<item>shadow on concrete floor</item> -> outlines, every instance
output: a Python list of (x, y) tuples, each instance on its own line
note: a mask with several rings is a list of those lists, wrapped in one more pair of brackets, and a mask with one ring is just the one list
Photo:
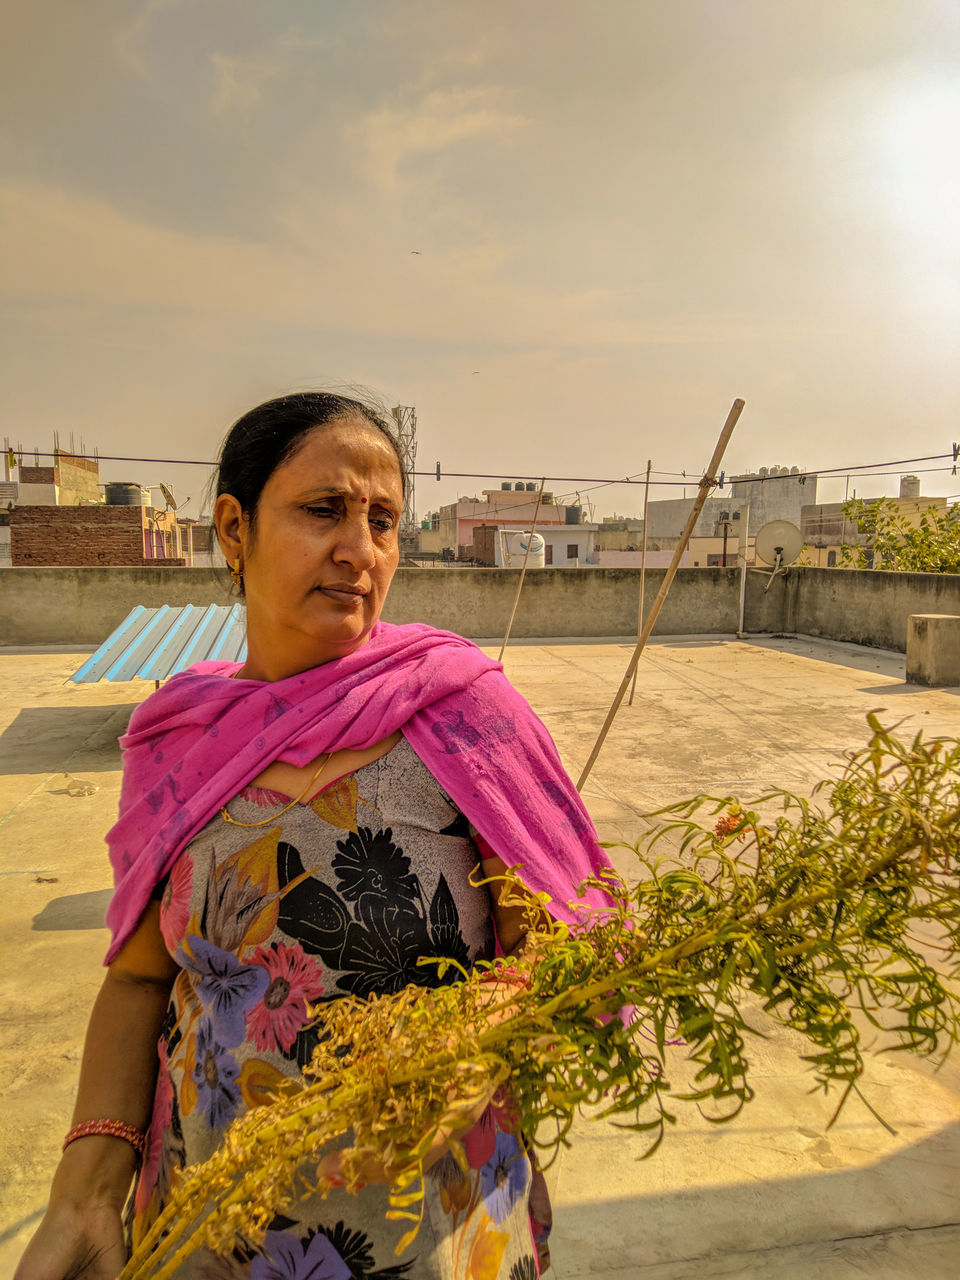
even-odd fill
[(0, 736), (0, 775), (66, 773), (68, 762), (71, 770), (102, 771), (120, 769), (120, 756), (117, 738), (124, 730), (137, 703), (94, 706), (71, 706), (37, 707), (23, 709)]
[(104, 916), (112, 895), (112, 889), (104, 889), (61, 896), (51, 900), (32, 920), (32, 930), (37, 931), (61, 931), (99, 929), (105, 928)]
[(904, 681), (905, 653), (886, 649), (872, 648), (845, 642), (830, 640), (799, 633), (795, 635), (769, 635), (755, 634), (744, 637), (741, 642), (752, 647), (767, 649), (828, 664), (890, 676), (892, 680)]
[[(796, 1177), (769, 1178), (761, 1166), (741, 1181), (729, 1182), (730, 1169), (718, 1169), (718, 1184), (659, 1193), (655, 1190), (604, 1200), (577, 1195), (571, 1204), (560, 1191), (555, 1209), (555, 1229), (550, 1241), (561, 1280), (579, 1280), (586, 1277), (655, 1274), (666, 1278), (777, 1276), (775, 1253), (804, 1246), (834, 1248), (841, 1259), (845, 1241), (882, 1236), (905, 1228), (909, 1233), (957, 1227), (960, 1223), (954, 1183), (960, 1163), (960, 1124), (952, 1124), (874, 1164), (843, 1169), (829, 1168)], [(927, 1277), (957, 1275), (957, 1270), (913, 1272)], [(814, 1267), (796, 1274), (812, 1277), (823, 1272)], [(882, 1270), (873, 1274), (884, 1277), (906, 1273)], [(743, 1264), (749, 1252), (757, 1268)], [(566, 1161), (576, 1162), (577, 1144)], [(561, 1184), (568, 1176), (568, 1164), (561, 1173)], [(725, 1255), (733, 1265), (729, 1271), (724, 1265)]]
[[(650, 648), (691, 649), (698, 649), (722, 646), (730, 643), (737, 638), (733, 633), (725, 634), (697, 636), (682, 636), (670, 637), (653, 635), (648, 643)], [(632, 650), (634, 644), (627, 646)]]
[(948, 694), (954, 696), (960, 696), (960, 688), (948, 686), (927, 686), (915, 684), (903, 683), (861, 687), (858, 692), (883, 696), (899, 696), (905, 694), (919, 695), (928, 694), (932, 691)]

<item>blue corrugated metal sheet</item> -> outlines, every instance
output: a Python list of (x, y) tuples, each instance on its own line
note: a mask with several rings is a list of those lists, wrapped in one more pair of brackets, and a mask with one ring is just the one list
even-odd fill
[(246, 655), (245, 610), (238, 604), (231, 606), (195, 606), (148, 608), (138, 605), (70, 679), (78, 683), (140, 679), (160, 681), (202, 660), (214, 659), (243, 661)]

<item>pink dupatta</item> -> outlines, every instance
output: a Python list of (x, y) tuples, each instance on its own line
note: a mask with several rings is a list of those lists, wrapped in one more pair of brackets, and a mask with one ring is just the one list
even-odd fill
[(239, 669), (237, 663), (203, 662), (177, 675), (136, 709), (123, 738), (124, 770), (118, 821), (107, 836), (116, 889), (106, 916), (114, 935), (104, 963), (112, 961), (132, 934), (157, 885), (168, 874), (180, 852), (225, 803), (275, 759), (303, 766), (327, 751), (368, 748), (399, 729), (427, 768), (496, 854), (509, 866), (518, 864), (526, 886), (549, 896), (553, 916), (572, 921), (574, 900), (597, 908), (610, 904), (601, 892), (591, 889), (579, 895), (580, 882), (610, 866), (582, 801), (562, 766), (553, 741), (538, 717), (505, 677), (502, 668), (465, 638), (420, 624), (377, 624), (365, 645), (348, 656), (274, 683), (226, 678)]

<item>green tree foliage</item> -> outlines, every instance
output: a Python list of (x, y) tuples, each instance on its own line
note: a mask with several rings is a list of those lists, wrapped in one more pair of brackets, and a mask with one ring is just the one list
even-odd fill
[(911, 572), (960, 573), (960, 506), (948, 507), (945, 511), (932, 508), (922, 513), (918, 524), (912, 524), (894, 501), (887, 499), (872, 500), (852, 499), (843, 505), (844, 515), (854, 528), (867, 537), (868, 545), (844, 546), (840, 562), (842, 566)]

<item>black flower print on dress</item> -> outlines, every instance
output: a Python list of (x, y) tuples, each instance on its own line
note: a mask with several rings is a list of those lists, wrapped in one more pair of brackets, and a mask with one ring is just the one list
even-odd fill
[(454, 899), (450, 891), (445, 877), (441, 874), (430, 906), (429, 917), (431, 928), (431, 942), (434, 955), (452, 959), (465, 968), (469, 966), (469, 951), (460, 930), (459, 916)]
[(538, 1274), (536, 1262), (532, 1256), (527, 1256), (514, 1263), (510, 1270), (508, 1280), (537, 1280)]
[(389, 827), (374, 834), (371, 829), (359, 827), (357, 833), (352, 833), (344, 840), (337, 842), (338, 853), (333, 860), (339, 891), (346, 901), (356, 903), (362, 915), (368, 914), (364, 907), (396, 913), (413, 910), (420, 893), (417, 877), (410, 874), (410, 861), (392, 840), (392, 832)]
[[(299, 851), (288, 842), (280, 841), (278, 847), (278, 880), (282, 892), (277, 925), (289, 936), (299, 941), (307, 952), (319, 955), (327, 967), (341, 969), (340, 960), (346, 929), (352, 918), (336, 891), (314, 877), (304, 878), (304, 865)], [(295, 880), (301, 880), (293, 888), (286, 888)]]
[(409, 1273), (416, 1261), (416, 1255), (407, 1262), (383, 1268), (374, 1269), (373, 1246), (369, 1236), (359, 1230), (349, 1230), (341, 1219), (332, 1227), (321, 1226), (318, 1233), (325, 1235), (338, 1254), (349, 1267), (352, 1280), (398, 1280)]
[(456, 981), (458, 970), (452, 965), (441, 978), (438, 967), (418, 963), (424, 957), (450, 958), (467, 968), (471, 954), (461, 931), (458, 909), (445, 877), (441, 874), (428, 908), (419, 878), (409, 870), (410, 862), (388, 828), (376, 832), (362, 827), (339, 842), (332, 863), (340, 892), (312, 876), (304, 877), (301, 854), (287, 841), (278, 845), (278, 876), (282, 891), (278, 925), (307, 951), (319, 955), (327, 967), (342, 971), (335, 986), (363, 998), (376, 993), (394, 993), (409, 984), (431, 987)]
[(375, 994), (396, 993), (406, 985), (436, 986), (436, 969), (432, 966), (419, 966), (421, 956), (432, 954), (423, 916), (410, 913), (388, 916), (386, 912), (373, 912), (368, 922), (351, 924), (348, 928), (342, 958), (342, 967), (346, 972), (337, 982), (338, 987), (362, 998)]

